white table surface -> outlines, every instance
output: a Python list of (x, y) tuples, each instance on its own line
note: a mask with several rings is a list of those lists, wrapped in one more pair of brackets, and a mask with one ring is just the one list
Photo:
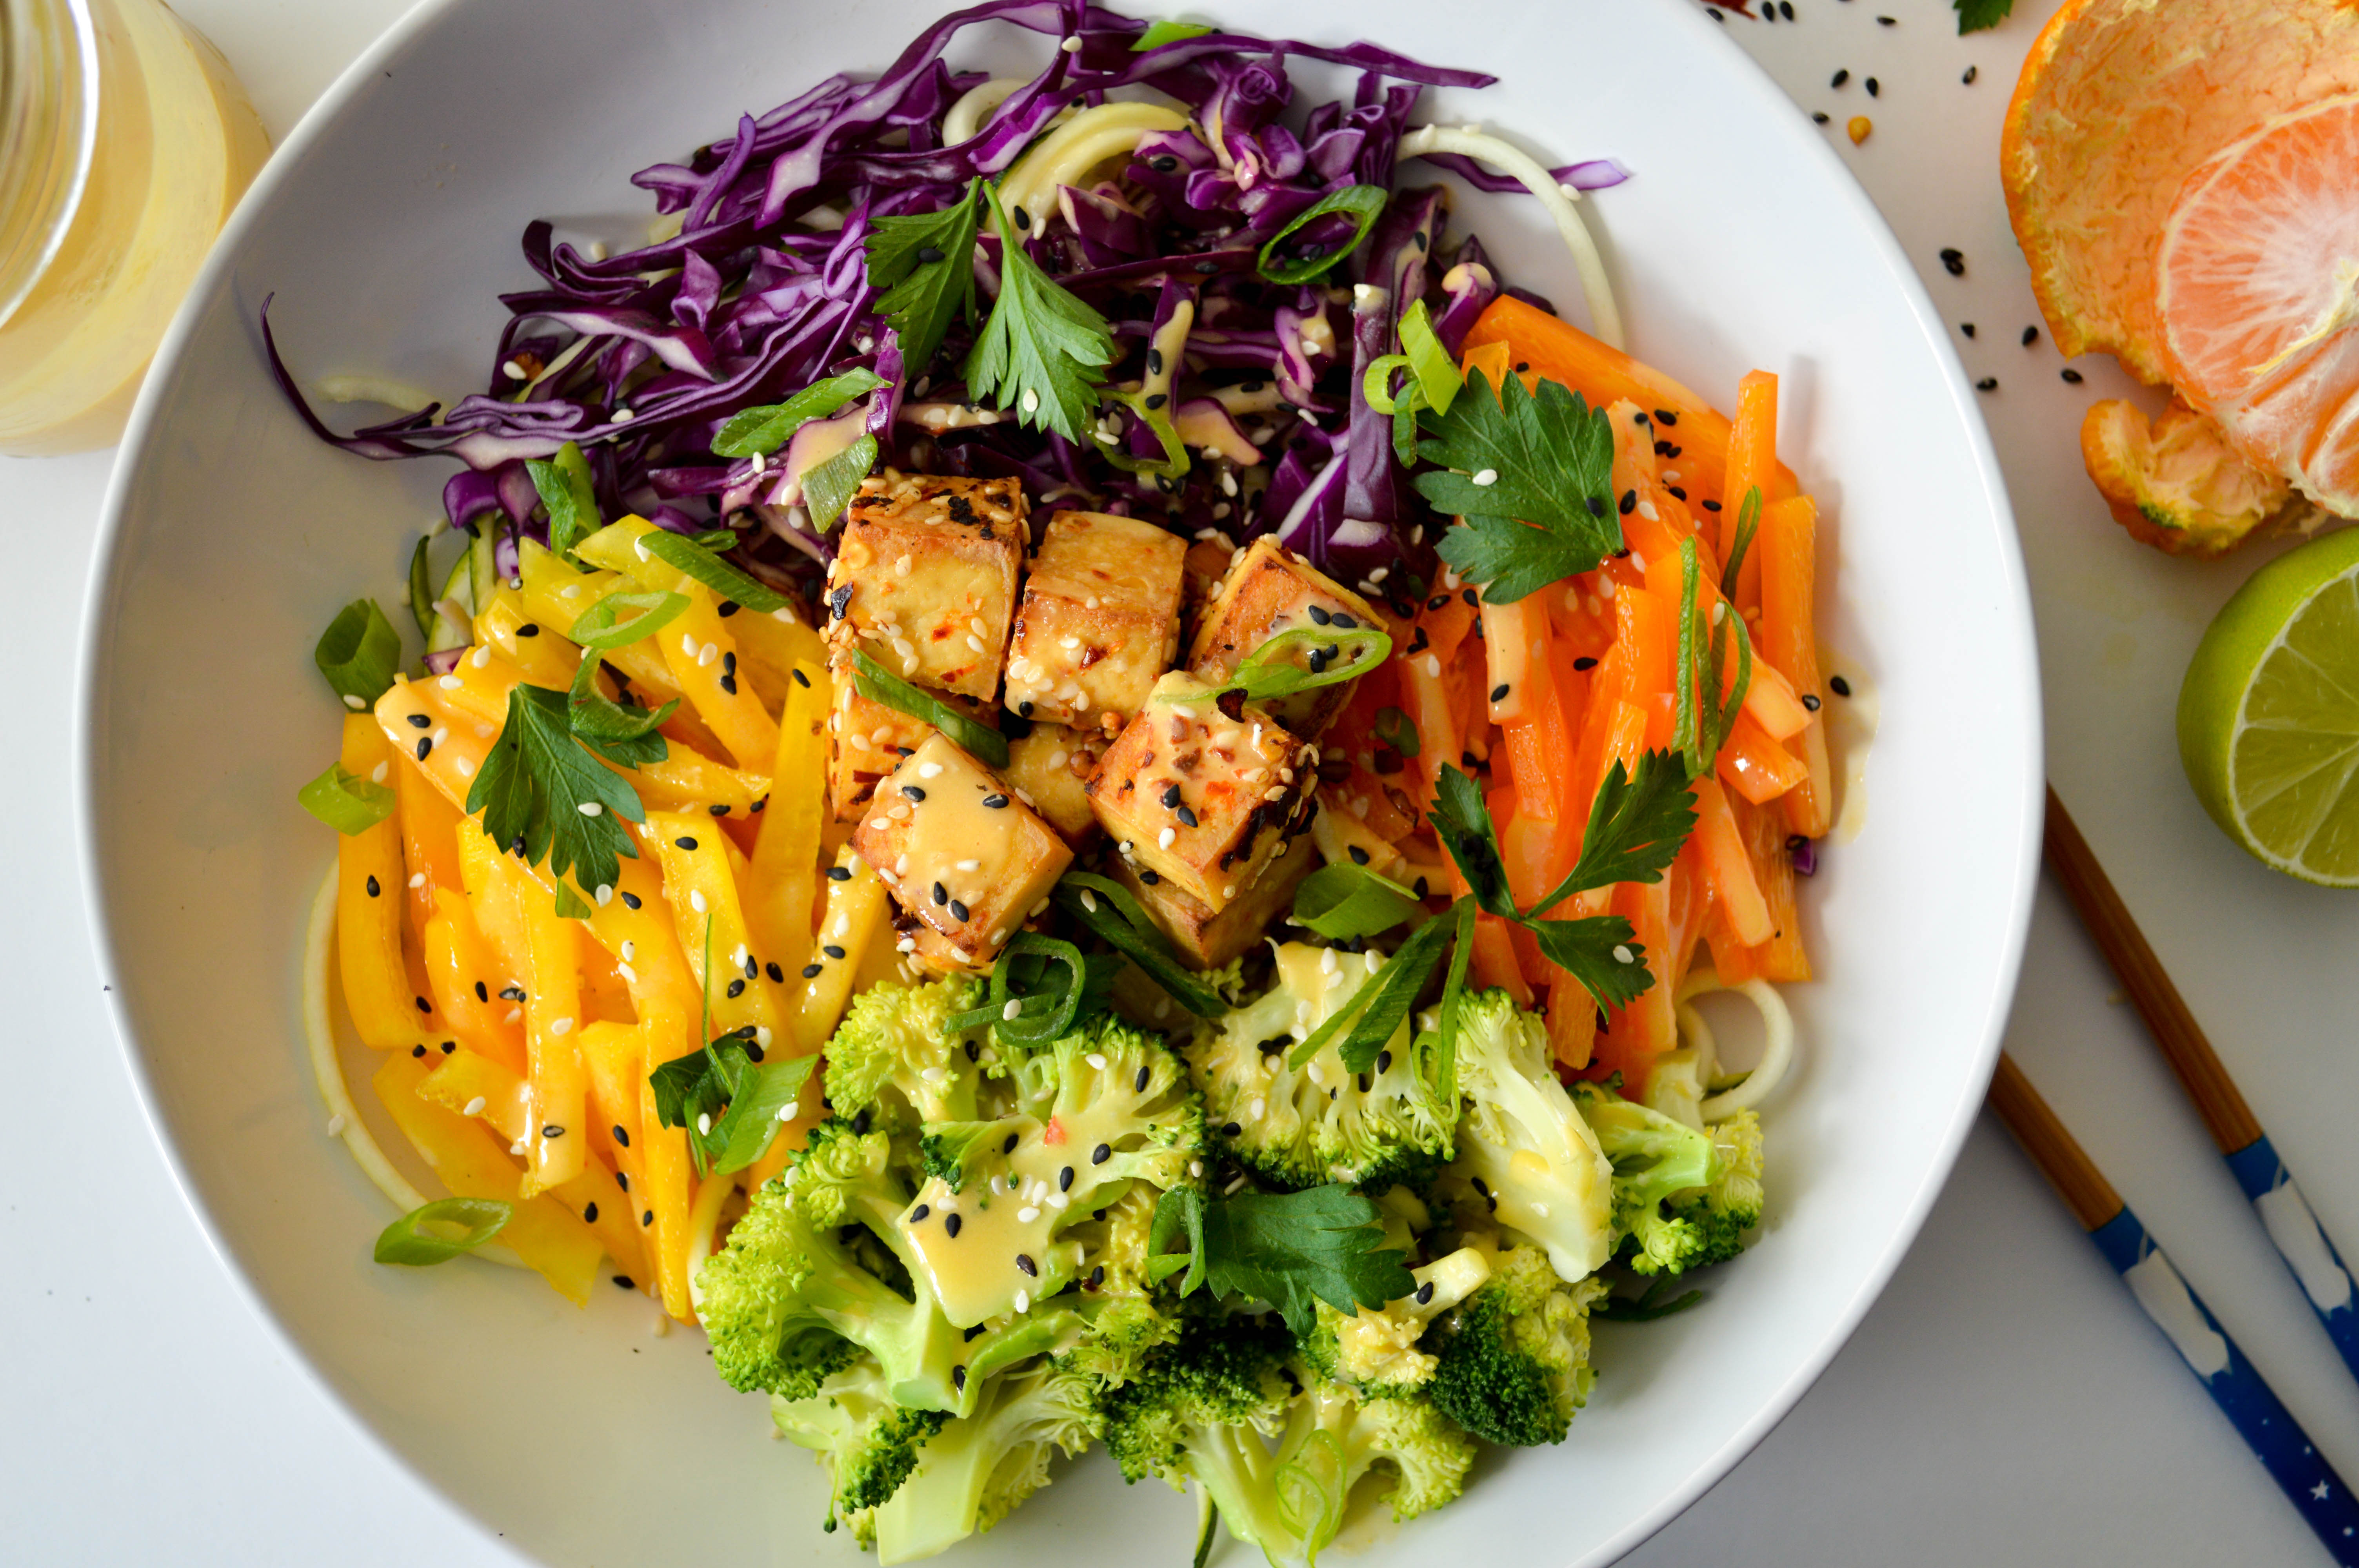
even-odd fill
[[(0, 903), (0, 960), (16, 1022), (4, 1030), (10, 1111), (0, 1151), (0, 1560), (14, 1563), (488, 1564), (516, 1561), (419, 1485), (322, 1396), (245, 1304), (195, 1226), (141, 1119), (102, 1000), (69, 821), (79, 611), (110, 453), (40, 462), (0, 460), (0, 526), (14, 584), (0, 635), (23, 750), (0, 777), (0, 820), (15, 822), (12, 893)], [(2348, 961), (2359, 903), (2277, 879), (2218, 838), (2187, 795), (2169, 741), (2178, 675), (2211, 611), (2261, 557), (2196, 568), (2132, 546), (2111, 526), (2081, 472), (2071, 437), (2082, 406), (2122, 386), (2109, 363), (2085, 364), (2086, 386), (2060, 389), (2053, 350), (2018, 342), (2034, 313), (1996, 190), (1996, 125), (2017, 64), (2055, 0), (2017, 0), (2023, 14), (1995, 33), (1959, 41), (1941, 0), (1796, 0), (1794, 23), (1727, 22), (1806, 109), (1875, 117), (1875, 134), (1847, 157), (1893, 222), (1944, 310), (1981, 330), (1959, 343), (1970, 373), (2003, 383), (1985, 401), (2022, 525), (2040, 615), (2052, 774), (2330, 1228), (2359, 1245), (2359, 1145), (2346, 1132), (2359, 1071), (2341, 1050), (2359, 1012), (2359, 968)], [(2328, 1561), (2004, 1132), (1986, 1118), (1895, 1281), (1816, 1389), (1752, 1456), (1628, 1564), (2313, 1563)], [(2008, 1044), (2332, 1458), (2359, 1476), (2359, 1398), (2053, 885), (2043, 888)], [(221, 46), (281, 135), (407, 0), (185, 0), (179, 9)], [(748, 1542), (745, 1562), (795, 1562), (792, 1541)], [(1966, 252), (1962, 279), (1940, 269), (1941, 246)]]

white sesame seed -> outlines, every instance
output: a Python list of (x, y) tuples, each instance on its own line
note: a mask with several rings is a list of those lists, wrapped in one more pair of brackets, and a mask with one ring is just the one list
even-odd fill
[(703, 644), (697, 654), (697, 663), (700, 667), (709, 666), (718, 659), (720, 651), (716, 643), (708, 642)]
[(519, 1139), (510, 1145), (509, 1152), (511, 1155), (519, 1156), (526, 1154), (528, 1151), (528, 1146), (526, 1141)]
[(1059, 46), (1064, 52), (1077, 54), (1082, 49), (1082, 40), (1079, 36), (1066, 38)]
[(1477, 471), (1471, 476), (1471, 482), (1477, 487), (1486, 487), (1495, 484), (1498, 475), (1496, 469), (1487, 467)]
[(680, 643), (682, 653), (686, 657), (693, 658), (697, 656), (699, 650), (699, 645), (694, 636), (683, 633)]
[(971, 634), (966, 637), (965, 641), (971, 651), (977, 653), (984, 652), (984, 644), (979, 637)]
[(1051, 1208), (1061, 1211), (1069, 1206), (1070, 1201), (1069, 1195), (1059, 1192), (1048, 1195), (1044, 1201)]
[(372, 771), (371, 779), (373, 783), (383, 784), (387, 777), (389, 764), (381, 761)]
[(777, 1115), (777, 1120), (783, 1123), (794, 1120), (799, 1114), (799, 1101), (790, 1101), (780, 1108)]
[[(1079, 892), (1085, 911), (1093, 914), (1097, 912), (1097, 901), (1092, 890), (1084, 888)], [(1039, 913), (1036, 907), (1035, 914)], [(1045, 900), (1041, 907), (1045, 907)], [(1127, 843), (1124, 848), (1127, 849)]]
[(611, 903), (614, 890), (611, 884), (602, 883), (594, 890), (593, 897), (599, 907), (603, 907)]
[(522, 1021), (523, 1013), (521, 1008), (512, 1007), (506, 1015), (504, 1022), (512, 1024)]
[(575, 1021), (572, 1017), (563, 1017), (553, 1021), (549, 1027), (549, 1033), (553, 1036), (562, 1036), (570, 1033), (573, 1027)]
[(939, 1065), (930, 1065), (921, 1071), (921, 1077), (929, 1083), (939, 1084), (946, 1081), (948, 1076), (944, 1068)]
[(560, 590), (560, 597), (568, 600), (578, 599), (582, 591), (580, 585), (576, 584), (571, 584), (566, 586)]
[(1203, 1169), (1201, 1160), (1190, 1161), (1190, 1171), (1191, 1177), (1201, 1178)]
[(1016, 1313), (1027, 1312), (1031, 1300), (1028, 1291), (1019, 1288), (1016, 1292), (1014, 1303)]
[(615, 423), (628, 423), (636, 417), (635, 411), (626, 407), (618, 407), (613, 411), (612, 417)]
[(476, 769), (474, 763), (462, 755), (453, 758), (453, 766), (462, 778), (471, 777)]
[(905, 579), (910, 576), (913, 568), (913, 560), (910, 555), (905, 553), (895, 561), (893, 569), (897, 577)]
[(343, 695), (342, 700), (348, 708), (356, 711), (364, 710), (367, 705), (361, 697), (348, 693)]
[(706, 900), (701, 890), (691, 890), (690, 895), (690, 903), (692, 910), (697, 913), (705, 913), (707, 909)]
[(634, 968), (629, 963), (618, 963), (616, 967), (619, 974), (628, 984), (636, 984), (638, 978)]
[(710, 1136), (712, 1122), (710, 1113), (700, 1113), (698, 1118), (697, 1126), (700, 1135)]
[(1261, 1097), (1256, 1097), (1250, 1103), (1248, 1108), (1248, 1119), (1256, 1122), (1263, 1119), (1266, 1109), (1266, 1099)]
[(1038, 1206), (1027, 1205), (1018, 1210), (1017, 1217), (1019, 1222), (1027, 1224), (1037, 1220), (1041, 1213)]
[(1039, 406), (1039, 400), (1037, 391), (1027, 388), (1021, 396), (1020, 405), (1022, 411), (1027, 415), (1037, 413)]
[(332, 1138), (341, 1136), (346, 1125), (346, 1119), (342, 1114), (339, 1113), (332, 1116), (326, 1125), (327, 1135)]
[(1658, 521), (1658, 514), (1652, 502), (1648, 500), (1640, 502), (1636, 509), (1640, 515), (1649, 521)]
[(922, 779), (930, 779), (940, 776), (944, 770), (941, 764), (929, 762), (919, 767), (919, 776)]
[(476, 1096), (470, 1099), (463, 1108), (462, 1114), (469, 1117), (481, 1116), (486, 1106), (486, 1098), (482, 1096)]
[(1712, 606), (1711, 619), (1712, 624), (1718, 626), (1724, 621), (1727, 604), (1723, 601), (1715, 601)]
[(470, 662), (473, 666), (479, 669), (487, 667), (491, 657), (491, 648), (487, 643), (478, 646), (470, 656)]
[(581, 815), (590, 817), (595, 817), (603, 815), (603, 807), (600, 802), (592, 801), (580, 803), (577, 808)]
[(1424, 662), (1425, 673), (1429, 678), (1438, 678), (1441, 673), (1438, 654), (1429, 653)]
[(1021, 1015), (1022, 1006), (1020, 1000), (1012, 999), (1003, 1007), (1002, 1017), (1004, 1021), (1014, 1021)]
[(1635, 961), (1633, 951), (1625, 945), (1617, 944), (1613, 950), (1613, 956), (1617, 963), (1626, 965)]
[(1103, 1072), (1107, 1067), (1107, 1058), (1101, 1053), (1092, 1052), (1085, 1056), (1085, 1060), (1092, 1068)]
[(425, 885), (425, 876), (422, 871), (411, 874), (407, 884), (412, 889), (419, 889)]
[(442, 689), (454, 690), (461, 688), (464, 683), (455, 676), (446, 675), (440, 678), (439, 685)]
[(1321, 975), (1331, 977), (1338, 974), (1340, 966), (1333, 948), (1322, 949), (1319, 968)]
[(1167, 827), (1158, 833), (1158, 843), (1159, 849), (1169, 849), (1176, 838), (1176, 830), (1172, 827)]
[(914, 952), (917, 945), (914, 936), (905, 936), (897, 941), (896, 947), (897, 951), (906, 954)]

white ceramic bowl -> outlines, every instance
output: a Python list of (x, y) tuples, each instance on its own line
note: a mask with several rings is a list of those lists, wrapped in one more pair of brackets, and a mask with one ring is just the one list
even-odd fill
[[(298, 955), (309, 902), (332, 850), (292, 795), (333, 752), (336, 712), (310, 662), (311, 642), (337, 606), (363, 592), (396, 605), (409, 545), (436, 513), (443, 464), (369, 464), (314, 441), (269, 382), (254, 322), (264, 295), (299, 376), (369, 373), (441, 390), (478, 385), (506, 289), (531, 286), (516, 238), (533, 216), (624, 242), (648, 211), (628, 173), (677, 156), (837, 69), (879, 69), (937, 8), (929, 0), (570, 0), (565, 5), (452, 0), (421, 6), (332, 89), (256, 183), (177, 322), (140, 400), (115, 477), (88, 618), (85, 823), (99, 943), (136, 1076), (201, 1220), (263, 1312), (386, 1447), (512, 1543), (552, 1563), (852, 1560), (848, 1537), (820, 1533), (824, 1488), (806, 1454), (765, 1440), (765, 1403), (723, 1387), (692, 1332), (652, 1339), (647, 1303), (614, 1291), (577, 1312), (528, 1275), (473, 1262), (413, 1273), (368, 1261), (387, 1206), (326, 1133), (299, 1033)], [(1865, 773), (1865, 832), (1831, 849), (1803, 905), (1820, 982), (1790, 989), (1805, 1054), (1768, 1114), (1770, 1214), (1755, 1249), (1712, 1278), (1703, 1306), (1659, 1324), (1599, 1328), (1597, 1393), (1561, 1447), (1488, 1456), (1456, 1505), (1369, 1544), (1365, 1562), (1599, 1563), (1626, 1550), (1717, 1480), (1789, 1408), (1855, 1325), (1916, 1232), (1980, 1100), (2016, 972), (2038, 840), (2040, 763), (2031, 625), (2009, 514), (1972, 394), (1914, 275), (1867, 201), (1791, 104), (1691, 6), (1667, 0), (1300, 0), (1271, 6), (1203, 6), (1264, 32), (1382, 45), (1504, 78), (1485, 93), (1433, 92), (1419, 120), (1485, 121), (1559, 159), (1614, 155), (1636, 178), (1589, 203), (1638, 352), (1724, 405), (1747, 367), (1784, 377), (1784, 453), (1823, 504), (1823, 629), (1880, 690), (1883, 727)], [(1090, 1460), (957, 1559), (973, 1564), (1183, 1559), (1192, 1506)], [(1516, 280), (1572, 303), (1571, 269), (1528, 200), (1495, 197), (1461, 205)], [(996, 64), (1036, 59), (1038, 45), (995, 29)]]

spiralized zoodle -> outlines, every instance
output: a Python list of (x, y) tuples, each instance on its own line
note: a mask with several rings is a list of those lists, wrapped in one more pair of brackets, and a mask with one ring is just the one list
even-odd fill
[[(332, 1130), (399, 1208), (379, 1260), (424, 1267), (474, 1247), (586, 1303), (601, 1273), (707, 1332), (716, 1368), (828, 1465), (831, 1511), (891, 1563), (988, 1529), (1047, 1480), (1049, 1453), (1103, 1444), (1126, 1474), (1198, 1487), (1206, 1520), (1278, 1560), (1316, 1558), (1370, 1473), (1400, 1519), (1456, 1497), (1477, 1444), (1560, 1443), (1590, 1389), (1590, 1319), (1662, 1317), (1703, 1299), (1672, 1288), (1744, 1249), (1763, 1217), (1761, 1107), (1794, 1063), (1795, 1025), (1776, 986), (1810, 979), (1796, 892), (1833, 807), (1814, 624), (1816, 507), (1777, 455), (1777, 378), (1745, 375), (1728, 415), (1621, 349), (1619, 311), (1573, 199), (1623, 177), (1599, 162), (1552, 170), (1479, 127), (1409, 126), (1422, 84), (1487, 84), (1364, 45), (1317, 49), (1039, 0), (995, 0), (929, 28), (877, 82), (839, 77), (681, 164), (643, 171), (668, 214), (646, 251), (590, 261), (528, 231), (549, 291), (517, 297), (490, 392), (337, 440), (371, 457), (456, 454), (446, 532), (416, 546), (409, 593), (423, 663), (372, 600), (339, 614), (315, 656), (346, 708), (340, 758), (300, 798), (341, 836), (307, 950), (306, 1024)], [(1394, 189), (1400, 161), (1536, 197), (1565, 241), (1595, 336), (1506, 284), (1438, 187)], [(432, 1207), (369, 1133), (345, 1088), (328, 1021), (331, 964), (378, 1105), (459, 1207)], [(960, 27), (995, 16), (1060, 38), (1039, 77), (989, 81), (940, 60)], [(1728, 1073), (1695, 999), (1726, 989), (1759, 1011), (1767, 1048), (1750, 1073)], [(1356, 94), (1287, 121), (1285, 59), (1304, 53), (1363, 70)]]

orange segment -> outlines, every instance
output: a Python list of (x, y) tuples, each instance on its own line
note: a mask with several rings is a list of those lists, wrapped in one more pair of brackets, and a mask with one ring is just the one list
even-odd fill
[(2346, 93), (2277, 117), (2214, 155), (2189, 176), (2165, 225), (2158, 264), (2157, 302), (2172, 376), (2189, 402), (2210, 412), (2234, 445), (2260, 468), (2283, 477), (2333, 511), (2359, 514), (2359, 96)]
[(2080, 438), (2086, 469), (2117, 520), (2135, 538), (2171, 554), (2210, 557), (2223, 553), (2265, 524), (2289, 521), (2308, 509), (2278, 475), (2256, 468), (2234, 448), (2216, 423), (2177, 398), (2150, 423), (2137, 407), (2123, 400), (2104, 400), (2089, 408)]

